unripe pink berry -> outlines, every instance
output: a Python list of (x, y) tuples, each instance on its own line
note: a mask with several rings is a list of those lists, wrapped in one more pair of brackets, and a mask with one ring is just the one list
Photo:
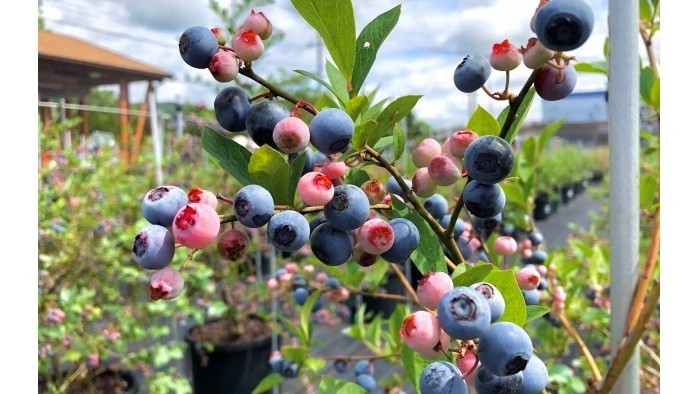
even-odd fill
[(268, 289), (273, 290), (277, 289), (279, 287), (279, 283), (277, 279), (273, 278), (269, 278), (271, 279), (268, 279), (267, 284)]
[(218, 27), (213, 27), (215, 28), (211, 28), (212, 33), (214, 33), (214, 34), (217, 39), (219, 45), (225, 45), (227, 41), (225, 32), (220, 28)]
[(378, 255), (387, 251), (392, 247), (394, 240), (394, 233), (393, 229), (389, 223), (379, 218), (375, 218), (366, 221), (359, 229), (358, 238), (358, 243), (362, 249), (368, 253)]
[(338, 179), (342, 178), (347, 170), (347, 166), (344, 162), (340, 161), (330, 161), (323, 164), (321, 168), (321, 172), (327, 175), (331, 179)]
[(527, 248), (525, 249), (521, 249), (520, 252), (521, 257), (525, 259), (529, 259), (532, 256), (533, 252), (531, 248)]
[(285, 264), (285, 270), (290, 273), (294, 274), (298, 272), (299, 270), (299, 268), (297, 264), (293, 262), (289, 262)]
[(359, 265), (366, 268), (371, 266), (378, 260), (379, 256), (376, 254), (371, 254), (362, 249), (359, 243), (354, 245), (353, 250), (352, 257), (355, 262)]
[(265, 16), (263, 12), (256, 12), (252, 9), (250, 14), (243, 23), (242, 29), (248, 30), (252, 30), (263, 40), (269, 38), (272, 33), (272, 27), (271, 23), (267, 17)]
[(481, 247), (482, 243), (480, 239), (475, 237), (470, 239), (470, 246), (473, 251), (477, 250)]
[(531, 249), (532, 247), (532, 243), (530, 239), (526, 238), (524, 238), (518, 242), (518, 249), (521, 251), (525, 249)]
[(297, 256), (302, 258), (310, 256), (313, 253), (309, 244), (304, 244), (301, 248), (296, 251), (296, 254)]
[(316, 276), (316, 281), (321, 283), (325, 283), (328, 278), (328, 274), (324, 272), (318, 272)]
[(445, 272), (437, 271), (439, 272), (426, 272), (422, 278), (418, 281), (416, 293), (421, 304), (427, 308), (432, 310), (436, 309), (442, 296), (454, 287), (451, 277)]
[(435, 183), (441, 186), (448, 186), (452, 185), (461, 179), (462, 171), (462, 163), (454, 156), (447, 154), (439, 154), (431, 159), (428, 165), (429, 176), (434, 180)]
[(462, 375), (473, 374), (476, 370), (476, 366), (478, 361), (475, 355), (467, 350), (463, 356), (459, 355), (456, 360), (456, 365), (462, 374)]
[(417, 168), (423, 167), (427, 167), (431, 159), (442, 152), (442, 148), (439, 142), (432, 138), (424, 138), (419, 144), (412, 153), (412, 160), (414, 164)]
[(280, 151), (288, 154), (297, 153), (303, 150), (309, 145), (310, 137), (310, 133), (308, 125), (300, 118), (293, 116), (282, 118), (274, 127), (272, 135), (273, 140), (278, 147)]
[(283, 284), (288, 284), (292, 282), (293, 276), (291, 273), (287, 272), (285, 272), (279, 276), (279, 282), (281, 282)]
[(382, 203), (384, 199), (387, 195), (385, 187), (378, 178), (374, 178), (364, 182), (361, 186), (361, 188), (368, 198), (371, 204), (377, 204)]
[(536, 38), (532, 37), (528, 39), (527, 46), (519, 48), (522, 55), (524, 65), (531, 69), (537, 69), (543, 66), (552, 58), (555, 52), (541, 44), (541, 42)]
[(312, 206), (319, 206), (324, 205), (333, 199), (334, 192), (334, 187), (330, 178), (321, 172), (312, 171), (303, 175), (298, 181), (297, 188), (300, 198), (305, 204)]
[(556, 286), (554, 291), (553, 294), (553, 300), (562, 302), (566, 300), (566, 293), (563, 287), (561, 286)]
[(513, 237), (509, 236), (499, 236), (494, 242), (493, 246), (494, 250), (497, 254), (505, 256), (509, 256), (513, 254), (517, 251), (517, 241)]
[(463, 157), (466, 149), (470, 143), (480, 136), (476, 132), (469, 130), (460, 130), (453, 133), (449, 138), (450, 152), (453, 156), (458, 157)]
[(252, 30), (245, 30), (241, 29), (233, 37), (231, 46), (239, 59), (243, 60), (245, 62), (250, 62), (259, 59), (262, 55), (264, 51), (264, 45), (261, 38)]
[(303, 272), (309, 274), (313, 273), (315, 268), (313, 265), (309, 264), (303, 266)]
[(97, 353), (93, 352), (94, 353), (90, 353), (87, 358), (87, 362), (89, 366), (95, 368), (99, 366), (99, 356)]
[(220, 222), (218, 214), (213, 208), (208, 205), (200, 203), (189, 203), (179, 210), (174, 219), (172, 228), (174, 237), (176, 241), (186, 247), (194, 249), (205, 247), (217, 238), (220, 227)]
[(406, 345), (415, 351), (426, 352), (431, 351), (440, 341), (441, 329), (437, 317), (431, 313), (424, 311), (416, 311), (404, 319), (403, 323), (400, 329), (400, 334)]
[(170, 267), (166, 267), (157, 271), (151, 276), (148, 288), (151, 299), (155, 301), (160, 299), (169, 300), (175, 298), (182, 293), (184, 286), (184, 278), (180, 272)]
[(202, 203), (210, 206), (215, 209), (217, 208), (218, 204), (218, 200), (215, 194), (211, 191), (199, 188), (192, 188), (188, 193), (188, 203)]
[(545, 276), (547, 274), (548, 268), (546, 265), (542, 264), (540, 265), (536, 265), (536, 268), (539, 273), (540, 273), (541, 277)]
[(494, 44), (489, 58), (490, 64), (495, 70), (502, 71), (509, 71), (515, 69), (522, 61), (522, 55), (515, 46), (506, 39), (503, 42)]
[(238, 75), (239, 69), (238, 59), (234, 54), (227, 51), (218, 51), (211, 59), (208, 68), (214, 79), (222, 83), (231, 82)]
[(540, 280), (540, 275), (538, 271), (533, 267), (522, 267), (516, 274), (516, 279), (519, 286), (522, 290), (532, 290), (537, 288), (539, 284)]
[(427, 198), (431, 196), (437, 192), (438, 184), (431, 178), (427, 167), (422, 167), (417, 169), (412, 179), (411, 187), (414, 193), (418, 196), (423, 198)]
[(444, 351), (450, 348), (450, 337), (445, 331), (441, 329), (440, 332), (440, 338), (439, 347), (437, 343), (433, 348), (426, 350), (416, 350), (416, 352), (424, 358), (429, 360), (433, 360), (439, 358), (444, 357)]
[(451, 151), (450, 142), (451, 136), (448, 136), (443, 142), (441, 145), (441, 153), (448, 154), (452, 154)]

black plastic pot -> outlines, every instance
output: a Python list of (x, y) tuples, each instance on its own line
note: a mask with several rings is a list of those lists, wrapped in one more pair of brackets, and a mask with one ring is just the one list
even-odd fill
[(188, 344), (191, 363), (192, 381), (195, 394), (242, 394), (251, 393), (261, 380), (272, 371), (268, 362), (272, 349), (271, 334), (251, 342), (239, 343), (215, 344), (212, 349), (200, 342), (195, 341), (191, 335), (195, 327), (192, 327), (185, 336), (185, 340)]
[(534, 220), (539, 221), (544, 220), (551, 214), (552, 210), (549, 194), (545, 193), (541, 193), (536, 196), (534, 203), (535, 202), (533, 213)]
[[(116, 373), (126, 384), (126, 386), (122, 392), (124, 394), (149, 394), (149, 386), (144, 374), (139, 370), (134, 370), (116, 366), (107, 366), (103, 373), (103, 374)], [(79, 381), (75, 381), (67, 390), (68, 393), (83, 392), (82, 383)], [(39, 387), (38, 394), (47, 393), (48, 391), (47, 385), (45, 377), (39, 376)], [(100, 375), (94, 377), (95, 380), (100, 379)], [(69, 374), (67, 370), (64, 374)]]
[(575, 194), (573, 185), (569, 184), (565, 184), (567, 185), (563, 185), (560, 189), (560, 199), (562, 204), (568, 204), (570, 200), (574, 197)]

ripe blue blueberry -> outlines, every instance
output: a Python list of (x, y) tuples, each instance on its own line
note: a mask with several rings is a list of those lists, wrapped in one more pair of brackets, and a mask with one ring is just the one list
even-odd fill
[(480, 337), (487, 328), (491, 322), (490, 308), (486, 300), (481, 292), (465, 286), (458, 286), (449, 291), (442, 296), (439, 302), (437, 310), (440, 325), (445, 332), (452, 337), (463, 340), (468, 340)]
[(339, 289), (341, 285), (340, 282), (337, 277), (333, 276), (329, 276), (324, 283), (324, 286), (330, 289)]
[(498, 136), (488, 135), (479, 137), (469, 144), (464, 153), (464, 164), (470, 177), (478, 182), (485, 184), (494, 184), (500, 182), (508, 176), (514, 165), (515, 157), (512, 148), (508, 142)]
[(420, 235), (416, 226), (409, 220), (402, 218), (394, 218), (388, 222), (394, 231), (394, 242), (389, 250), (381, 254), (382, 257), (389, 262), (396, 263), (401, 263), (408, 259), (412, 252), (417, 248), (420, 241)]
[(484, 184), (474, 180), (465, 185), (462, 194), (462, 200), (464, 205), (471, 214), (483, 218), (490, 218), (499, 214), (505, 206), (506, 200), (505, 194), (502, 188), (497, 184)]
[(540, 7), (535, 16), (534, 25), (534, 29), (538, 39), (545, 47), (557, 51), (570, 51), (578, 48), (590, 37), (594, 23), (594, 15), (590, 6), (582, 0), (553, 0)]
[(362, 387), (370, 393), (374, 392), (377, 386), (377, 383), (374, 377), (370, 375), (366, 374), (361, 374), (356, 377), (356, 383)]
[(260, 185), (250, 184), (240, 189), (234, 198), (234, 202), (233, 206), (235, 215), (238, 221), (245, 226), (251, 228), (258, 228), (266, 225), (274, 213), (274, 201), (272, 196), (269, 191)]
[(293, 279), (292, 286), (293, 284), (293, 289), (295, 290), (298, 288), (305, 287), (309, 284), (302, 274), (296, 274)]
[(334, 227), (329, 223), (322, 223), (316, 227), (310, 237), (310, 246), (313, 254), (322, 262), (327, 265), (333, 266), (337, 266), (346, 262), (352, 256), (353, 242), (352, 235), (347, 231), (338, 229)]
[(252, 140), (259, 146), (268, 145), (274, 149), (279, 150), (273, 139), (273, 134), (274, 128), (279, 121), (290, 116), (290, 111), (282, 104), (275, 100), (267, 100), (254, 104), (249, 110), (245, 122), (247, 131)]
[(443, 360), (433, 362), (427, 365), (421, 373), (419, 381), (419, 386), (421, 394), (461, 394), (468, 393), (468, 388), (466, 383), (462, 377), (458, 368), (453, 364)]
[(289, 379), (294, 378), (298, 376), (299, 368), (299, 367), (298, 363), (288, 360), (284, 360), (283, 362), (281, 374), (284, 377)]
[(182, 58), (189, 66), (200, 69), (204, 69), (208, 68), (212, 57), (219, 51), (219, 47), (218, 40), (213, 32), (208, 28), (200, 26), (192, 26), (184, 31), (180, 37), (179, 42), (179, 51)]
[(325, 108), (316, 114), (309, 124), (310, 138), (310, 143), (319, 151), (327, 155), (340, 152), (347, 148), (351, 140), (354, 130), (354, 124), (352, 119), (345, 111), (335, 108)]
[(502, 213), (498, 213), (497, 215), (488, 218), (484, 218), (474, 215), (471, 216), (472, 220), (472, 224), (474, 228), (478, 230), (482, 234), (486, 234), (486, 233), (494, 230), (502, 220)]
[(448, 202), (446, 198), (440, 194), (437, 193), (429, 197), (425, 200), (423, 204), (424, 208), (436, 219), (440, 219), (442, 217), (447, 214), (448, 208)]
[(483, 55), (474, 55), (468, 54), (456, 68), (453, 77), (453, 81), (458, 90), (467, 93), (475, 92), (483, 86), (490, 76), (492, 68), (487, 57)]
[(481, 363), (488, 371), (496, 375), (501, 376), (512, 375), (524, 370), (532, 354), (533, 348), (531, 339), (525, 330), (521, 327), (511, 322), (504, 321), (491, 324), (483, 333), (480, 337), (478, 349), (478, 356)]
[(269, 360), (269, 365), (272, 371), (273, 372), (278, 373), (282, 373), (283, 368), (285, 359), (280, 355), (273, 355)]
[(328, 221), (325, 219), (325, 215), (321, 212), (320, 212), (309, 222), (310, 230), (311, 234), (312, 234), (315, 228), (319, 225)]
[(534, 251), (533, 252), (530, 258), (530, 263), (537, 265), (539, 265), (544, 264), (547, 258), (547, 253), (543, 250), (539, 249)]
[[(457, 218), (455, 225), (453, 229), (453, 237), (456, 239), (463, 233), (466, 228), (465, 222), (461, 218)], [(445, 230), (450, 222), (452, 214), (445, 214), (440, 218), (439, 223)]]
[(267, 235), (270, 242), (276, 249), (285, 252), (292, 252), (298, 250), (308, 241), (310, 233), (309, 223), (301, 213), (293, 210), (285, 210), (273, 215), (269, 220), (267, 227)]
[(479, 282), (471, 285), (470, 287), (482, 293), (487, 302), (491, 312), (491, 323), (496, 322), (502, 315), (505, 310), (505, 301), (503, 296), (499, 290), (493, 285), (487, 282)]
[(533, 354), (527, 364), (526, 368), (522, 371), (523, 377), (523, 384), (521, 389), (516, 394), (540, 394), (546, 387), (549, 380), (547, 368), (540, 358)]
[(470, 259), (473, 252), (470, 241), (471, 239), (465, 236), (461, 236), (456, 239), (456, 241), (457, 245), (464, 260), (468, 260)]
[(535, 231), (532, 231), (528, 233), (528, 238), (531, 242), (533, 246), (538, 246), (543, 243), (544, 239), (543, 235), (539, 232)]
[(148, 222), (166, 227), (172, 226), (175, 217), (178, 211), (188, 203), (188, 195), (184, 190), (176, 186), (171, 186), (167, 185), (155, 188), (146, 193), (142, 200), (141, 208), (142, 214)]
[(333, 364), (335, 369), (338, 373), (343, 373), (347, 370), (348, 362), (347, 360), (343, 359), (336, 359)]
[[(540, 294), (538, 290), (537, 289), (534, 289), (530, 290), (524, 290), (522, 291), (524, 299), (526, 305), (538, 305), (540, 300)], [(546, 281), (540, 281), (542, 282), (540, 283), (544, 282)]]
[(353, 230), (360, 227), (366, 220), (370, 212), (370, 204), (367, 196), (360, 187), (350, 184), (344, 184), (334, 188), (334, 194), (332, 199), (324, 205), (324, 214), (327, 222), (337, 229), (347, 231)]
[(517, 394), (523, 385), (523, 373), (521, 372), (506, 376), (500, 376), (493, 374), (481, 365), (480, 365), (475, 372), (474, 385), (477, 393), (502, 394)]
[[(396, 195), (400, 197), (406, 201), (406, 196), (403, 190), (400, 186), (397, 180), (392, 176), (387, 179), (386, 185), (386, 189), (387, 193)], [(403, 176), (403, 180), (407, 185), (409, 189), (412, 187), (412, 179), (404, 177)]]
[(298, 305), (302, 305), (305, 303), (309, 296), (309, 292), (307, 288), (301, 287), (294, 290), (293, 295), (296, 304)]
[(158, 270), (167, 266), (171, 263), (174, 256), (175, 244), (173, 233), (163, 226), (157, 225), (151, 225), (137, 232), (134, 241), (132, 251), (135, 261), (144, 268), (152, 270)]
[(252, 107), (247, 94), (242, 88), (235, 86), (230, 86), (221, 90), (217, 95), (214, 102), (214, 109), (216, 118), (221, 127), (232, 132), (240, 132), (246, 130), (246, 118), (249, 111)]
[(364, 374), (372, 376), (374, 375), (374, 366), (370, 360), (364, 359), (360, 359), (362, 360), (359, 360), (355, 363), (354, 370), (356, 377), (362, 374)]

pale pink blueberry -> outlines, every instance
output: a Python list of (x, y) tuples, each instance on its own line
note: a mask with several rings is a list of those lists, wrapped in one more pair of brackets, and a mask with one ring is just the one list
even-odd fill
[(323, 272), (319, 272), (316, 276), (316, 281), (321, 283), (325, 283), (328, 278), (328, 277), (327, 273)]
[(439, 142), (432, 138), (424, 138), (419, 144), (412, 153), (412, 160), (414, 164), (417, 168), (423, 167), (427, 167), (431, 159), (442, 152), (442, 148)]
[(532, 255), (533, 253), (532, 249), (528, 248), (524, 249), (521, 249), (520, 252), (521, 257), (525, 259), (529, 259)]
[(368, 198), (371, 204), (377, 204), (382, 203), (384, 199), (387, 195), (385, 187), (378, 178), (374, 178), (364, 182), (361, 186), (361, 188)]
[(320, 172), (312, 171), (303, 175), (298, 181), (297, 188), (300, 198), (305, 204), (312, 206), (320, 206), (330, 202), (334, 195), (334, 186), (331, 179), (326, 175)]
[(99, 366), (99, 355), (95, 352), (91, 353), (87, 356), (87, 362), (89, 366), (95, 368)]
[(288, 284), (292, 282), (293, 276), (291, 273), (287, 272), (285, 272), (279, 276), (279, 281), (284, 284)]
[(476, 370), (476, 367), (478, 363), (478, 360), (474, 354), (468, 351), (464, 353), (464, 356), (458, 354), (456, 361), (456, 365), (462, 374), (463, 378), (465, 376), (473, 375)]
[(264, 45), (261, 38), (254, 31), (249, 29), (247, 30), (241, 29), (233, 36), (231, 46), (238, 58), (246, 62), (251, 62), (260, 58), (264, 51)]
[(416, 311), (404, 319), (399, 332), (406, 345), (417, 352), (430, 352), (440, 341), (441, 329), (437, 317), (431, 313), (426, 311)]
[(453, 133), (449, 138), (450, 153), (456, 157), (464, 157), (464, 152), (470, 143), (480, 136), (476, 132), (469, 130), (460, 130)]
[(304, 264), (303, 271), (305, 273), (310, 274), (314, 272), (315, 268), (313, 265), (309, 264), (305, 265)]
[(538, 69), (542, 67), (553, 57), (555, 52), (541, 44), (541, 42), (536, 38), (532, 37), (528, 39), (527, 46), (519, 49), (522, 55), (525, 66), (531, 69)]
[(151, 299), (154, 301), (162, 299), (169, 300), (174, 298), (181, 294), (184, 288), (184, 278), (180, 272), (170, 267), (165, 267), (152, 274), (149, 284), (148, 289)]
[(566, 294), (565, 289), (561, 286), (556, 286), (554, 291), (553, 294), (553, 300), (562, 302), (566, 300)]
[(500, 71), (509, 71), (515, 69), (522, 61), (522, 55), (516, 47), (506, 39), (500, 43), (494, 44), (489, 58), (490, 63), (493, 69)]
[(313, 253), (309, 244), (304, 244), (301, 248), (296, 251), (297, 256), (302, 257), (307, 257), (311, 255)]
[(298, 272), (299, 270), (299, 268), (297, 264), (293, 262), (289, 262), (285, 264), (285, 270), (290, 273), (294, 274)]
[(373, 265), (377, 261), (379, 256), (376, 254), (371, 254), (367, 252), (363, 249), (359, 243), (356, 243), (353, 249), (352, 257), (355, 262), (359, 265), (363, 267), (369, 267)]
[(202, 203), (210, 206), (215, 209), (217, 208), (218, 204), (218, 200), (215, 194), (211, 191), (199, 188), (192, 188), (188, 193), (188, 202), (193, 203)]
[(439, 154), (431, 159), (428, 165), (428, 171), (430, 176), (437, 185), (444, 186), (448, 186), (452, 185), (462, 178), (462, 163), (455, 157), (450, 154)]
[(55, 323), (56, 324), (60, 324), (65, 317), (67, 315), (59, 308), (50, 308), (46, 313), (44, 317), (44, 321), (45, 323), (50, 325)]
[(437, 192), (438, 184), (432, 179), (430, 175), (427, 167), (421, 167), (416, 170), (412, 179), (411, 186), (414, 193), (418, 196), (423, 198), (427, 198), (431, 196)]
[(536, 268), (538, 272), (539, 272), (542, 277), (546, 275), (548, 270), (548, 267), (542, 264), (540, 265), (536, 265)]
[(250, 14), (242, 24), (242, 29), (253, 30), (260, 38), (264, 40), (270, 37), (272, 31), (272, 27), (271, 23), (267, 17), (265, 16), (263, 12), (256, 12), (252, 9)]
[(301, 152), (303, 150), (309, 145), (310, 137), (310, 133), (308, 125), (300, 118), (293, 116), (282, 118), (274, 127), (272, 136), (273, 140), (278, 147), (280, 151), (288, 154)]
[(218, 214), (211, 206), (201, 203), (189, 203), (179, 210), (174, 219), (172, 228), (175, 241), (186, 247), (195, 249), (205, 247), (217, 238), (220, 228), (220, 222)]
[(268, 278), (267, 285), (268, 289), (273, 290), (277, 289), (279, 287), (279, 283), (277, 279), (275, 278), (270, 278), (269, 280)]
[(518, 242), (518, 249), (521, 251), (525, 249), (531, 249), (533, 245), (532, 244), (531, 240), (528, 238), (524, 238)]
[(452, 154), (450, 144), (451, 136), (448, 136), (443, 142), (441, 145), (441, 153), (448, 154)]
[(532, 290), (537, 288), (539, 284), (541, 278), (539, 272), (535, 268), (531, 266), (527, 266), (520, 269), (516, 274), (516, 279), (519, 286), (522, 290)]
[(445, 331), (441, 329), (440, 332), (440, 340), (439, 345), (427, 350), (416, 350), (422, 357), (429, 360), (433, 360), (439, 358), (444, 357), (444, 351), (446, 352), (450, 345), (450, 337)]
[(478, 250), (482, 245), (482, 243), (479, 238), (473, 237), (475, 238), (471, 238), (470, 242), (470, 246), (472, 250), (473, 251)]
[(344, 162), (340, 161), (330, 161), (323, 163), (321, 168), (321, 172), (325, 174), (332, 180), (339, 179), (343, 177), (346, 172), (348, 167)]
[(366, 221), (360, 228), (358, 234), (358, 243), (362, 249), (368, 253), (377, 255), (388, 251), (392, 246), (394, 242), (394, 231), (390, 224), (386, 221), (379, 218), (375, 218)]
[(235, 54), (227, 51), (218, 51), (211, 59), (208, 68), (214, 79), (224, 83), (233, 81), (239, 72), (239, 68), (238, 59)]
[(425, 273), (423, 277), (418, 281), (416, 293), (421, 304), (425, 307), (432, 310), (436, 309), (442, 296), (454, 287), (451, 277), (446, 273), (441, 271), (433, 272), (430, 271)]
[(507, 256), (513, 255), (517, 250), (517, 241), (513, 237), (509, 236), (499, 236), (494, 242), (493, 247), (495, 252), (500, 255)]

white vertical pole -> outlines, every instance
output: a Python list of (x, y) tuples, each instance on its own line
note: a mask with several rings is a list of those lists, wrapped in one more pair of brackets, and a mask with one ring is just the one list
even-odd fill
[[(72, 146), (71, 130), (67, 128), (63, 130), (63, 147), (64, 151), (71, 150)], [(67, 101), (62, 97), (59, 102), (59, 118), (61, 122), (65, 121), (67, 118), (65, 105)]]
[[(611, 325), (611, 347), (613, 356), (617, 351), (620, 342), (625, 335), (627, 324), (627, 318), (638, 275), (639, 253), (639, 177), (639, 121), (640, 115), (639, 104), (639, 75), (638, 52), (639, 6), (637, 1), (611, 0), (609, 4), (609, 34), (610, 38), (609, 71), (609, 104), (610, 198)], [(639, 371), (639, 350), (637, 349), (622, 372), (613, 388), (613, 394), (636, 394), (640, 392)]]
[(157, 115), (156, 100), (156, 89), (155, 86), (148, 96), (149, 104), (149, 113), (153, 147), (155, 156), (156, 183), (159, 185), (163, 185), (162, 158), (162, 151), (161, 140)]

